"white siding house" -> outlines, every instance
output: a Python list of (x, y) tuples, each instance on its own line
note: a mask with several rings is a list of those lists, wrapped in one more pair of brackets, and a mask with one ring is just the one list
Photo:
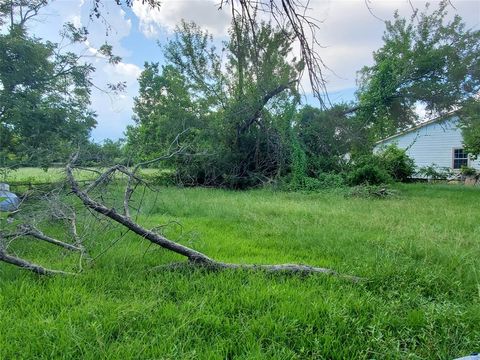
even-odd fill
[(480, 161), (471, 159), (463, 149), (463, 139), (461, 130), (458, 125), (458, 117), (453, 115), (448, 117), (434, 119), (423, 123), (417, 126), (380, 141), (375, 145), (374, 152), (382, 151), (381, 149), (393, 143), (400, 148), (406, 149), (409, 156), (414, 159), (417, 168), (434, 164), (438, 166), (458, 170), (464, 165), (480, 170)]

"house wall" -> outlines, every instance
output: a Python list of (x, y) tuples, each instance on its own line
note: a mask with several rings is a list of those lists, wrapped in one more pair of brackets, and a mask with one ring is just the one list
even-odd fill
[[(378, 144), (373, 151), (378, 152), (384, 147), (394, 143), (399, 147), (407, 150), (407, 154), (414, 159), (417, 168), (430, 165), (434, 163), (438, 166), (452, 168), (453, 166), (453, 149), (458, 148), (463, 148), (463, 139), (460, 128), (457, 125), (458, 117), (454, 117), (441, 121), (435, 122), (424, 126), (420, 128), (384, 141)], [(469, 166), (480, 170), (480, 160), (469, 160)]]

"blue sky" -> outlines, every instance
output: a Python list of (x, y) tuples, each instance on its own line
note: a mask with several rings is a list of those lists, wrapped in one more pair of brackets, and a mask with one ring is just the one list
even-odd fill
[[(96, 90), (92, 93), (92, 107), (98, 114), (98, 125), (92, 134), (94, 141), (100, 141), (107, 138), (116, 139), (122, 137), (127, 125), (132, 124), (132, 111), (133, 99), (138, 93), (137, 79), (145, 62), (164, 62), (161, 49), (157, 43), (165, 44), (177, 23), (182, 19), (194, 21), (212, 33), (217, 41), (224, 40), (230, 19), (228, 11), (218, 11), (217, 0), (163, 0), (159, 10), (153, 10), (136, 0), (132, 8), (121, 8), (115, 5), (113, 0), (104, 0), (104, 9), (110, 28), (108, 32), (104, 24), (97, 20), (92, 22), (89, 17), (91, 0), (55, 0), (43, 11), (39, 20), (31, 26), (30, 31), (38, 36), (55, 41), (62, 24), (68, 21), (87, 27), (90, 32), (88, 43), (84, 44), (87, 54), (93, 54), (106, 41), (113, 45), (115, 53), (122, 57), (122, 62), (116, 66), (110, 65), (100, 58), (90, 59), (97, 68), (94, 78), (95, 83), (101, 86), (108, 82), (127, 81), (127, 91), (119, 96), (108, 95)], [(401, 15), (409, 16), (412, 10), (409, 0), (368, 0), (375, 17), (371, 14), (365, 4), (365, 0), (310, 0), (310, 15), (321, 21), (318, 34), (320, 42), (324, 47), (320, 51), (325, 62), (332, 71), (326, 71), (327, 87), (332, 102), (350, 101), (354, 99), (356, 71), (372, 62), (372, 52), (381, 46), (384, 23), (378, 19), (391, 19), (395, 9), (399, 9)], [(451, 8), (451, 13), (457, 13), (463, 17), (469, 27), (476, 28), (480, 27), (480, 0), (451, 0), (456, 9)], [(310, 104), (316, 104), (309, 90), (307, 79), (302, 79), (305, 98)], [(412, 1), (413, 6), (423, 8), (426, 3), (422, 1)], [(430, 1), (434, 7), (438, 1)]]

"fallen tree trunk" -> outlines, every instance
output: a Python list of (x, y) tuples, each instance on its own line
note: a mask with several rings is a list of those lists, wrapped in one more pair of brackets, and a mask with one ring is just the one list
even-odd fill
[(2, 237), (6, 239), (26, 236), (30, 236), (35, 238), (63, 248), (72, 251), (82, 251), (82, 248), (62, 241), (58, 240), (46, 235), (42, 232), (33, 226), (27, 224), (23, 224), (18, 227), (18, 231), (13, 233), (1, 234), (1, 238)]
[(208, 264), (202, 263), (193, 263), (189, 261), (187, 262), (179, 262), (157, 266), (152, 270), (165, 269), (173, 269), (171, 270), (193, 267), (216, 271), (217, 270), (223, 270), (234, 269), (245, 270), (260, 271), (276, 273), (285, 273), (302, 275), (317, 274), (321, 274), (330, 275), (354, 282), (359, 282), (365, 279), (360, 277), (342, 274), (339, 273), (331, 269), (299, 264), (276, 264), (272, 265), (256, 264), (246, 264), (226, 263), (214, 261)]
[(6, 253), (2, 250), (0, 250), (0, 261), (2, 261), (33, 272), (40, 275), (74, 275), (74, 273), (66, 272), (58, 270), (54, 270), (45, 268), (39, 265), (32, 263), (20, 258), (10, 255)]
[[(71, 159), (66, 168), (67, 180), (73, 193), (79, 198), (86, 207), (109, 218), (125, 227), (129, 230), (157, 245), (187, 258), (190, 265), (202, 267), (215, 270), (228, 269), (243, 269), (262, 270), (270, 272), (284, 272), (309, 274), (318, 273), (338, 276), (353, 281), (358, 281), (362, 279), (355, 276), (340, 275), (334, 270), (298, 264), (270, 265), (238, 264), (225, 263), (214, 260), (202, 253), (190, 248), (170, 240), (163, 236), (151, 230), (146, 229), (131, 219), (128, 212), (129, 202), (132, 194), (131, 191), (125, 191), (124, 200), (124, 215), (113, 208), (109, 208), (102, 203), (93, 199), (86, 191), (82, 191), (73, 174), (73, 165), (78, 155), (77, 153)], [(138, 167), (129, 175), (127, 189), (130, 188), (132, 180)], [(115, 167), (106, 171), (105, 174), (115, 172)], [(101, 175), (98, 179), (104, 179), (105, 175)], [(125, 174), (126, 169), (124, 167), (121, 172)]]

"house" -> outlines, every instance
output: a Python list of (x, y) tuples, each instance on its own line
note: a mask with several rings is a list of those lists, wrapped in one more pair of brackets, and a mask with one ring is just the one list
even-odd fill
[(434, 165), (443, 168), (450, 168), (455, 172), (460, 170), (462, 166), (467, 166), (480, 170), (480, 159), (473, 160), (464, 149), (462, 132), (458, 122), (459, 118), (455, 113), (451, 113), (450, 115), (433, 119), (425, 122), (387, 138), (377, 142), (373, 152), (379, 152), (383, 148), (391, 144), (396, 144), (399, 148), (406, 149), (407, 154), (415, 161), (417, 169), (425, 166)]

